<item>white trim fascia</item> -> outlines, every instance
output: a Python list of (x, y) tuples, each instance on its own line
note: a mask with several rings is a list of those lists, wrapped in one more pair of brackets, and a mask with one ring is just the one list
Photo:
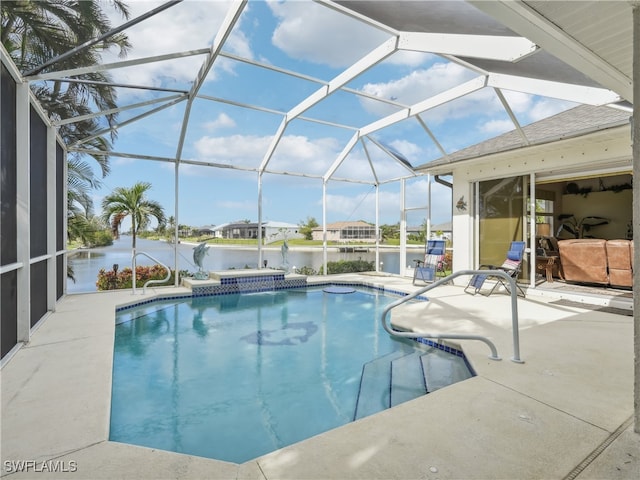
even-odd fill
[(627, 133), (620, 133), (628, 138), (630, 125), (628, 121), (623, 121), (604, 128), (598, 126), (583, 130), (546, 138), (531, 142), (529, 145), (511, 146), (506, 149), (478, 156), (471, 156), (450, 161), (440, 160), (416, 166), (416, 170), (434, 174), (445, 174), (460, 165), (466, 165), (481, 161), (491, 161), (506, 155), (519, 156), (528, 155), (529, 149), (538, 148), (559, 142), (570, 141), (579, 141), (581, 144), (596, 136), (618, 136), (617, 129)]
[(458, 164), (451, 164), (449, 171), (453, 170), (478, 180), (481, 180), (534, 173), (538, 176), (542, 175), (548, 177), (556, 172), (561, 176), (566, 176), (568, 172), (588, 171), (593, 172), (600, 168), (606, 169), (611, 167), (617, 170), (631, 169), (631, 147), (626, 136), (616, 137), (586, 144), (582, 138), (573, 138), (559, 141), (554, 144), (553, 150), (545, 149), (543, 145), (535, 145), (525, 148), (477, 158), (470, 163)]

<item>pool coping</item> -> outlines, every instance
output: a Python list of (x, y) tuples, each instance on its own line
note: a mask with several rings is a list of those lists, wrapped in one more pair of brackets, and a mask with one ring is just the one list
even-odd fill
[[(627, 452), (637, 452), (638, 438), (627, 426), (633, 410), (632, 334), (634, 318), (576, 308), (552, 306), (541, 296), (519, 300), (527, 324), (522, 334), (524, 365), (487, 360), (486, 347), (461, 340), (462, 347), (479, 374), (475, 377), (240, 465), (107, 441), (108, 433), (115, 306), (136, 301), (126, 292), (67, 296), (43, 322), (31, 339), (2, 369), (2, 461), (31, 460), (38, 462), (77, 462), (77, 471), (66, 475), (70, 478), (235, 478), (243, 479), (302, 478), (563, 478), (620, 431), (613, 444), (573, 478), (633, 478), (639, 462), (630, 461)], [(462, 288), (451, 286), (430, 294), (427, 310), (445, 308), (453, 321), (461, 321), (457, 309), (467, 301), (478, 317), (491, 319), (505, 306), (506, 295), (477, 299), (460, 293)], [(349, 275), (331, 279), (380, 284), (407, 292), (416, 291), (408, 278)], [(477, 326), (496, 338), (499, 349), (507, 348), (500, 327), (484, 322)], [(417, 329), (423, 320), (408, 309), (401, 321), (413, 318)], [(64, 474), (40, 472), (37, 478), (65, 478)], [(155, 289), (151, 295), (171, 295), (167, 290)], [(188, 291), (180, 287), (170, 291), (178, 296)], [(28, 473), (11, 473), (17, 478), (32, 478)], [(571, 339), (571, 354), (567, 356), (567, 339)], [(592, 352), (607, 351), (604, 356)]]

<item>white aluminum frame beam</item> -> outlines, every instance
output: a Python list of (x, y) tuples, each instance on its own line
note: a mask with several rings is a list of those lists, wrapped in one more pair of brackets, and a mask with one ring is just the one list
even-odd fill
[(418, 51), (442, 55), (448, 55), (487, 59), (512, 62), (516, 62), (534, 53), (539, 47), (528, 39), (523, 37), (455, 34), (412, 32), (401, 32), (398, 44), (400, 50)]
[(496, 74), (490, 73), (488, 80), (488, 86), (501, 89), (514, 91), (575, 102), (590, 105), (601, 106), (620, 101), (623, 99), (618, 94), (611, 90), (537, 79), (501, 74)]
[(509, 104), (501, 90), (497, 88), (493, 88), (500, 101), (515, 127), (526, 146), (530, 144), (530, 143), (525, 133), (522, 128)]
[[(246, 5), (248, 0), (237, 0), (230, 5), (226, 16), (216, 35), (206, 58), (197, 74), (189, 94), (185, 110), (177, 148), (176, 159), (179, 161), (181, 157), (191, 112), (192, 104), (196, 97), (224, 44), (230, 35), (233, 28), (239, 19)], [(176, 213), (176, 225), (177, 223), (177, 211)]]
[(86, 49), (114, 35), (115, 34), (125, 30), (131, 26), (135, 25), (177, 4), (182, 2), (182, 0), (171, 0), (117, 27), (112, 29), (105, 33), (95, 38), (89, 40), (62, 54), (51, 59), (25, 74), (25, 76), (33, 75), (50, 65), (52, 65), (63, 59), (69, 58), (77, 53)]
[(365, 136), (382, 129), (407, 118), (420, 114), (427, 110), (434, 108), (481, 89), (486, 86), (486, 76), (480, 76), (471, 80), (419, 102), (408, 108), (392, 114), (369, 124), (361, 128), (359, 132), (360, 136)]
[(85, 67), (64, 70), (26, 77), (25, 79), (31, 82), (38, 81), (62, 79), (62, 77), (81, 75), (88, 73), (93, 73), (127, 67), (136, 66), (192, 56), (207, 54), (211, 49), (206, 48), (202, 49), (194, 50), (141, 58), (105, 64), (98, 64)]
[(52, 122), (52, 125), (59, 126), (91, 119), (96, 117), (119, 113), (125, 111), (164, 102), (168, 102), (186, 96), (181, 94), (177, 94), (169, 96), (158, 98), (121, 107), (100, 111), (93, 113), (69, 118)]
[(179, 98), (131, 118), (112, 127), (104, 129), (94, 134), (81, 139), (69, 146), (68, 148), (71, 149), (76, 146), (83, 144), (93, 139), (110, 132), (118, 130), (127, 125), (135, 122), (172, 106), (185, 100), (186, 96), (181, 96)]
[(395, 155), (385, 146), (374, 138), (368, 135), (367, 138), (391, 158), (399, 165), (406, 170), (411, 173), (411, 176), (415, 176), (417, 175), (413, 168), (409, 166), (402, 161)]
[(321, 87), (298, 104), (291, 109), (287, 114), (264, 157), (259, 170), (264, 170), (268, 164), (289, 122), (298, 117), (310, 108), (314, 106), (345, 85), (349, 82), (394, 53), (397, 49), (397, 37), (392, 37), (384, 42), (331, 80), (328, 84)]

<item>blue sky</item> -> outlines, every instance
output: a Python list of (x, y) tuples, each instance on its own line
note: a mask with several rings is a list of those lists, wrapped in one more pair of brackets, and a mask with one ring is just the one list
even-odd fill
[[(301, 1), (250, 1), (223, 48), (225, 53), (327, 81), (388, 39), (389, 35), (313, 2)], [(342, 151), (356, 129), (393, 113), (399, 108), (347, 92), (338, 92), (301, 115), (347, 127), (343, 128), (298, 118), (290, 123), (268, 166), (275, 171), (322, 175)], [(258, 167), (283, 118), (281, 114), (248, 109), (199, 97), (193, 104), (181, 158), (194, 163), (213, 163), (245, 168)], [(258, 185), (256, 172), (181, 164), (179, 187), (179, 223), (197, 226), (245, 219), (257, 221)], [(443, 58), (419, 52), (397, 52), (346, 85), (351, 89), (410, 105), (472, 79), (476, 74)], [(222, 1), (185, 1), (126, 31), (133, 45), (127, 60), (210, 47), (229, 5)], [(198, 94), (257, 106), (285, 113), (319, 88), (318, 83), (223, 57), (217, 59)], [(424, 113), (421, 117), (447, 152), (452, 152), (514, 128), (494, 91), (486, 88)], [(322, 221), (322, 180), (288, 175), (265, 174), (263, 178), (263, 220), (298, 223), (312, 217)], [(186, 102), (182, 102), (119, 129), (113, 151), (175, 158)], [(116, 187), (129, 186), (138, 181), (147, 181), (154, 185), (148, 196), (162, 204), (168, 216), (174, 214), (175, 168), (172, 163), (112, 157), (112, 171), (94, 197), (97, 213), (103, 197)], [(187, 90), (204, 59), (203, 55), (110, 70), (115, 82)], [(374, 222), (376, 193), (374, 186), (330, 180), (327, 189), (327, 221), (362, 220)], [(409, 119), (371, 135), (377, 141), (401, 153), (415, 166), (440, 157), (441, 153), (417, 120)], [(398, 177), (404, 170), (372, 142), (365, 142), (367, 151), (359, 144), (336, 172), (335, 177), (350, 179), (372, 179), (367, 152), (382, 179)], [(522, 126), (570, 107), (570, 103), (514, 92), (504, 92)], [(380, 223), (394, 224), (400, 220), (400, 182), (379, 186)], [(445, 186), (432, 184), (432, 222), (437, 224), (451, 219), (451, 193)], [(427, 206), (427, 177), (407, 180), (407, 208)], [(118, 87), (119, 105), (124, 106), (172, 94)], [(133, 18), (157, 6), (161, 2), (129, 1)], [(408, 224), (419, 225), (426, 217), (426, 210), (415, 210), (408, 214)], [(154, 105), (121, 112), (120, 122), (159, 106)], [(118, 61), (117, 56), (104, 56), (105, 63)], [(114, 27), (124, 20), (112, 17)]]

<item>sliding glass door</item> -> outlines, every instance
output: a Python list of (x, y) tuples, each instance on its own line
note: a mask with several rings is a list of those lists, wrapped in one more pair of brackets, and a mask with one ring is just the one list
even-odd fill
[[(477, 254), (480, 265), (501, 265), (504, 261), (511, 242), (526, 240), (527, 224), (527, 203), (529, 184), (529, 176), (518, 176), (514, 177), (477, 182), (476, 188), (476, 210), (478, 243)], [(520, 279), (524, 280), (529, 278), (529, 265), (526, 254)]]

